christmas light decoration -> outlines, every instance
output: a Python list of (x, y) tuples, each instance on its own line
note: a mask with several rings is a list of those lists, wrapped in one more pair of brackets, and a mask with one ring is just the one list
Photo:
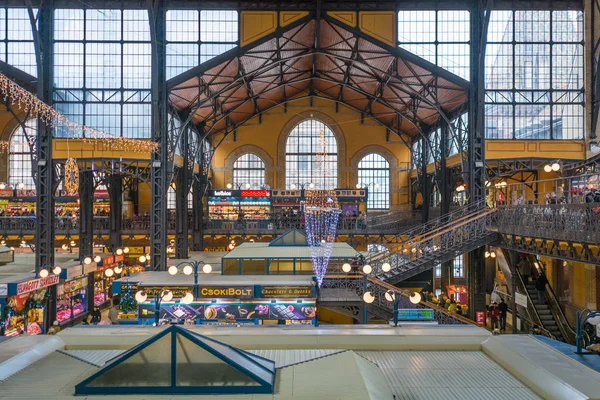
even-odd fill
[(69, 195), (73, 195), (77, 193), (79, 185), (79, 169), (75, 159), (70, 157), (65, 164), (65, 172), (64, 187)]
[[(24, 89), (4, 75), (0, 73), (0, 94), (6, 102), (10, 101), (11, 105), (40, 118), (47, 126), (60, 127), (66, 132), (69, 137), (74, 138), (82, 133), (84, 142), (92, 144), (102, 151), (121, 151), (143, 153), (152, 152), (158, 150), (158, 143), (147, 140), (123, 138), (83, 125), (71, 121), (65, 116), (59, 113), (50, 106), (43, 102), (30, 92)], [(0, 151), (7, 151), (9, 146), (8, 141), (0, 142)]]
[[(310, 247), (312, 263), (318, 286), (320, 287), (323, 281), (336, 237), (338, 219), (341, 212), (336, 195), (335, 190), (329, 190), (325, 188), (318, 188), (314, 189), (314, 184), (310, 190), (305, 191), (306, 200), (304, 204), (305, 226), (307, 236), (307, 240)], [(319, 176), (327, 177), (326, 148), (324, 130), (321, 128), (319, 142), (319, 150), (316, 157), (316, 164), (315, 173)]]

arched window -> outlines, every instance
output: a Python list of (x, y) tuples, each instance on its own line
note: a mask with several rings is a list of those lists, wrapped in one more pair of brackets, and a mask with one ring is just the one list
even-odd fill
[(368, 196), (367, 209), (389, 209), (390, 203), (390, 169), (388, 161), (382, 156), (375, 153), (371, 153), (362, 158), (358, 165), (358, 183), (363, 186), (368, 188)]
[[(174, 186), (170, 186), (167, 192), (167, 209), (171, 210), (175, 210), (176, 208), (176, 194)], [(188, 194), (187, 198), (188, 204), (188, 210), (191, 210), (193, 206), (193, 196), (191, 190)]]
[[(313, 183), (317, 189), (335, 189), (337, 186), (337, 175), (338, 171), (337, 158), (337, 141), (332, 131), (323, 123), (317, 120), (311, 119), (302, 122), (294, 127), (287, 139), (286, 146), (286, 188), (290, 189), (292, 184), (299, 186), (309, 183)], [(319, 140), (321, 131), (324, 133), (326, 157), (323, 161), (325, 165), (325, 169), (324, 173), (317, 168), (317, 154), (323, 150), (319, 144)]]
[(243, 189), (249, 188), (250, 189), (260, 189), (265, 183), (265, 164), (261, 158), (254, 154), (250, 153), (246, 153), (241, 156), (234, 162), (233, 171), (233, 182), (234, 187), (239, 186)]
[[(30, 152), (31, 150), (21, 124), (14, 130), (10, 140), (10, 147), (8, 171), (8, 182), (11, 187), (16, 188), (19, 183), (24, 183), (24, 189), (32, 190), (36, 188), (32, 175), (32, 164)], [(25, 122), (28, 137), (36, 136), (37, 128), (37, 119), (30, 119)]]

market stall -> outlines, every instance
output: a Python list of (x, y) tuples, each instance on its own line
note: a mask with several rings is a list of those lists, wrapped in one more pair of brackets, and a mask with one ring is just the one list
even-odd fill
[(64, 265), (60, 275), (60, 282), (57, 286), (56, 313), (56, 320), (62, 325), (74, 322), (85, 317), (88, 311), (88, 300), (89, 290), (88, 286), (89, 272), (92, 268), (85, 270), (83, 265), (79, 263), (75, 263), (74, 265)]
[(110, 301), (112, 298), (112, 282), (125, 274), (125, 270), (123, 265), (125, 258), (124, 254), (119, 255), (101, 255), (101, 260), (98, 265), (94, 274), (94, 306), (96, 307), (103, 308), (110, 307)]
[[(135, 297), (135, 293), (142, 290), (147, 297), (145, 301), (137, 304), (137, 317), (123, 317), (127, 322), (134, 318), (141, 324), (151, 324), (155, 323), (156, 294), (168, 289), (174, 296), (170, 301), (160, 301), (159, 318), (165, 321), (185, 321), (196, 324), (250, 323), (255, 324), (293, 324), (297, 323), (312, 324), (316, 317), (316, 292), (312, 276), (223, 276), (211, 274), (202, 277), (202, 282), (195, 288), (192, 276), (180, 275), (172, 276), (165, 272), (146, 272), (116, 280), (113, 284), (113, 292), (121, 294), (121, 298)], [(197, 292), (192, 302), (186, 304), (180, 300), (187, 294)]]
[(59, 281), (59, 275), (51, 275), (45, 278), (37, 278), (34, 274), (29, 273), (10, 276), (0, 279), (0, 335), (9, 336), (15, 336), (24, 333), (31, 335), (41, 334), (46, 332), (49, 326), (48, 315), (48, 291), (50, 287), (56, 285)]
[(213, 190), (209, 192), (207, 204), (209, 223), (213, 228), (226, 229), (233, 229), (241, 224), (249, 228), (267, 228), (271, 215), (271, 194), (269, 190)]

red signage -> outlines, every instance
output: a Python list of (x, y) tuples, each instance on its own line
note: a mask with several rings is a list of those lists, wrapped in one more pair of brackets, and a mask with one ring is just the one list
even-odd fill
[(479, 311), (478, 310), (475, 314), (475, 320), (477, 325), (480, 326), (485, 326), (486, 323), (485, 318), (485, 312)]
[(244, 197), (269, 197), (271, 191), (267, 190), (242, 190), (241, 192), (241, 196)]
[(123, 254), (119, 255), (115, 255), (114, 257), (114, 261), (115, 263), (124, 262), (125, 256), (126, 255)]
[(19, 189), (21, 190), (17, 190), (16, 193), (17, 197), (36, 197), (36, 193), (35, 189)]
[(59, 275), (52, 275), (45, 278), (41, 278), (28, 281), (17, 284), (17, 295), (37, 290), (46, 287), (54, 285), (58, 283), (60, 278)]
[(96, 189), (94, 193), (94, 196), (97, 197), (109, 197), (109, 195), (108, 190)]
[(13, 197), (14, 193), (13, 189), (0, 189), (0, 197), (4, 198)]

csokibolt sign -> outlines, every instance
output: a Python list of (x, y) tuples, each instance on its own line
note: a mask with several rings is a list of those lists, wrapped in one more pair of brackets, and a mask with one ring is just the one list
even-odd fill
[(247, 298), (254, 298), (254, 289), (252, 286), (234, 287), (207, 287), (201, 286), (198, 292), (200, 298), (234, 298), (238, 299)]

